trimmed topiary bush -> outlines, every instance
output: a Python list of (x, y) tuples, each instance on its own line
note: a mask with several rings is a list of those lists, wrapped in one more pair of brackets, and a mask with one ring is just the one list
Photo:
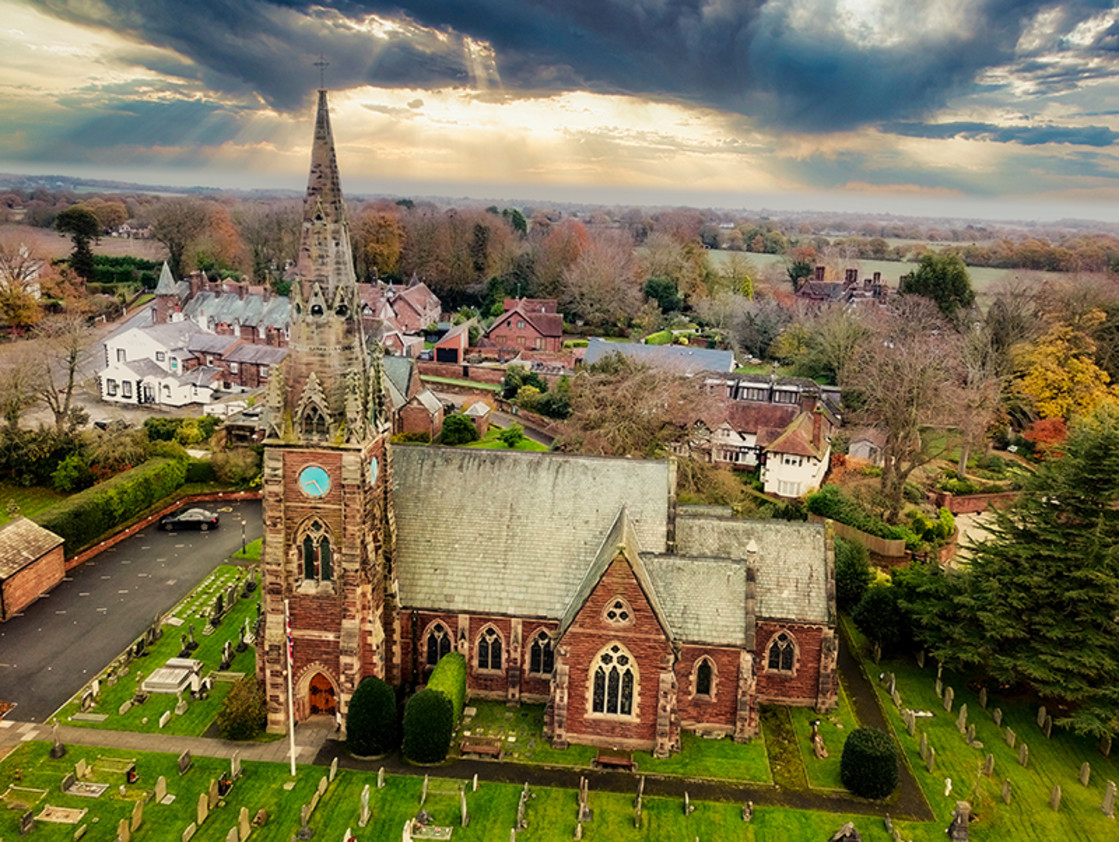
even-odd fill
[(397, 713), (395, 692), (389, 684), (377, 677), (370, 676), (363, 679), (352, 696), (347, 713), (347, 744), (350, 752), (358, 756), (372, 756), (384, 754), (394, 749), (397, 743)]
[(406, 704), (403, 725), (403, 754), (407, 759), (420, 763), (438, 763), (445, 759), (449, 750), (454, 727), (454, 711), (450, 699), (439, 690), (425, 689), (412, 696)]
[(247, 676), (236, 683), (223, 701), (216, 718), (216, 722), (220, 736), (230, 740), (250, 740), (265, 730), (267, 722), (267, 709), (263, 689), (254, 676)]
[(857, 795), (868, 798), (883, 798), (891, 794), (899, 783), (899, 759), (897, 749), (891, 737), (877, 728), (860, 727), (851, 732), (844, 743), (840, 769), (841, 781), (848, 790)]
[(434, 669), (427, 683), (427, 689), (440, 691), (451, 701), (453, 710), (455, 724), (461, 718), (466, 698), (466, 688), (467, 666), (464, 656), (458, 652), (451, 652), (441, 658)]
[(474, 441), (479, 438), (477, 431), (472, 421), (463, 414), (450, 414), (444, 420), (443, 427), (441, 432), (436, 439), (436, 443), (453, 446), (457, 446)]

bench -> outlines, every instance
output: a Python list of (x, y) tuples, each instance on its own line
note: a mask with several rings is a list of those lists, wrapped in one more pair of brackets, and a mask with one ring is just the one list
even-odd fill
[(468, 739), (464, 739), (461, 744), (461, 751), (463, 755), (469, 754), (493, 757), (500, 760), (503, 750), (503, 746), (500, 740)]
[(629, 771), (634, 771), (634, 764), (631, 752), (604, 748), (599, 748), (595, 760), (595, 765), (601, 768), (608, 768), (623, 769)]

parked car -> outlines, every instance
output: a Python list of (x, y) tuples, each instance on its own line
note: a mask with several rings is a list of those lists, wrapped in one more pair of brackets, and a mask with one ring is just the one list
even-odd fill
[(160, 520), (160, 528), (167, 531), (187, 529), (197, 529), (204, 531), (219, 527), (219, 514), (200, 508), (191, 508), (166, 516)]

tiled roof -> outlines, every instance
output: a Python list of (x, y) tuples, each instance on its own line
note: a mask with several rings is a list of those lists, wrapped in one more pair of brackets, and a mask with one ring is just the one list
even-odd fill
[(392, 458), (398, 540), (400, 594), (403, 606), (560, 619), (622, 509), (626, 507), (641, 547), (654, 552), (664, 552), (671, 476), (668, 462), (507, 451), (394, 446)]
[(63, 543), (62, 538), (24, 517), (18, 517), (0, 529), (0, 580), (7, 579), (46, 553)]
[(191, 352), (223, 354), (233, 346), (237, 344), (239, 340), (237, 336), (200, 333), (190, 337), (187, 342), (187, 350)]
[(242, 342), (225, 354), (225, 359), (231, 362), (261, 364), (266, 365), (277, 365), (287, 356), (287, 348)]
[(687, 375), (695, 374), (706, 371), (729, 372), (734, 368), (733, 352), (673, 345), (658, 346), (633, 343), (615, 343), (596, 338), (590, 338), (584, 358), (585, 364), (593, 364), (609, 354), (616, 352), (642, 363)]
[(744, 646), (746, 617), (745, 604), (746, 588), (745, 561), (721, 558), (686, 557), (645, 553), (642, 558), (661, 600), (668, 621), (677, 639), (687, 642), (721, 645)]
[(491, 412), (490, 406), (478, 400), (465, 410), (463, 414), (470, 418), (488, 416)]
[(782, 433), (767, 446), (767, 451), (778, 453), (784, 453), (809, 457), (822, 460), (826, 452), (826, 442), (817, 447), (813, 441), (813, 431), (815, 420), (813, 413), (802, 412)]
[(737, 559), (744, 559), (750, 542), (755, 542), (757, 549), (757, 617), (769, 619), (800, 619), (815, 622), (829, 622), (829, 602), (827, 593), (826, 542), (824, 526), (820, 524), (783, 522), (774, 520), (750, 520), (712, 517), (706, 514), (689, 512), (687, 507), (680, 507), (677, 522), (677, 550), (679, 555)]

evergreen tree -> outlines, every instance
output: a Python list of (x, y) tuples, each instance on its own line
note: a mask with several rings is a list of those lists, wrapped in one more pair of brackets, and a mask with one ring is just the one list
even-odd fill
[(916, 294), (933, 300), (946, 318), (954, 322), (960, 310), (970, 307), (976, 298), (965, 264), (957, 254), (947, 252), (922, 254), (917, 270), (901, 279), (899, 290), (901, 294)]
[(1119, 734), (1119, 410), (1105, 406), (1072, 430), (1063, 457), (1044, 462), (1026, 482), (1024, 492), (1014, 506), (997, 512), (991, 538), (977, 547), (971, 573), (958, 602), (961, 638), (953, 648), (961, 659), (984, 664), (993, 677), (1006, 682), (1025, 681), (1044, 698), (1060, 699), (1071, 706), (1057, 722), (1085, 735)]

